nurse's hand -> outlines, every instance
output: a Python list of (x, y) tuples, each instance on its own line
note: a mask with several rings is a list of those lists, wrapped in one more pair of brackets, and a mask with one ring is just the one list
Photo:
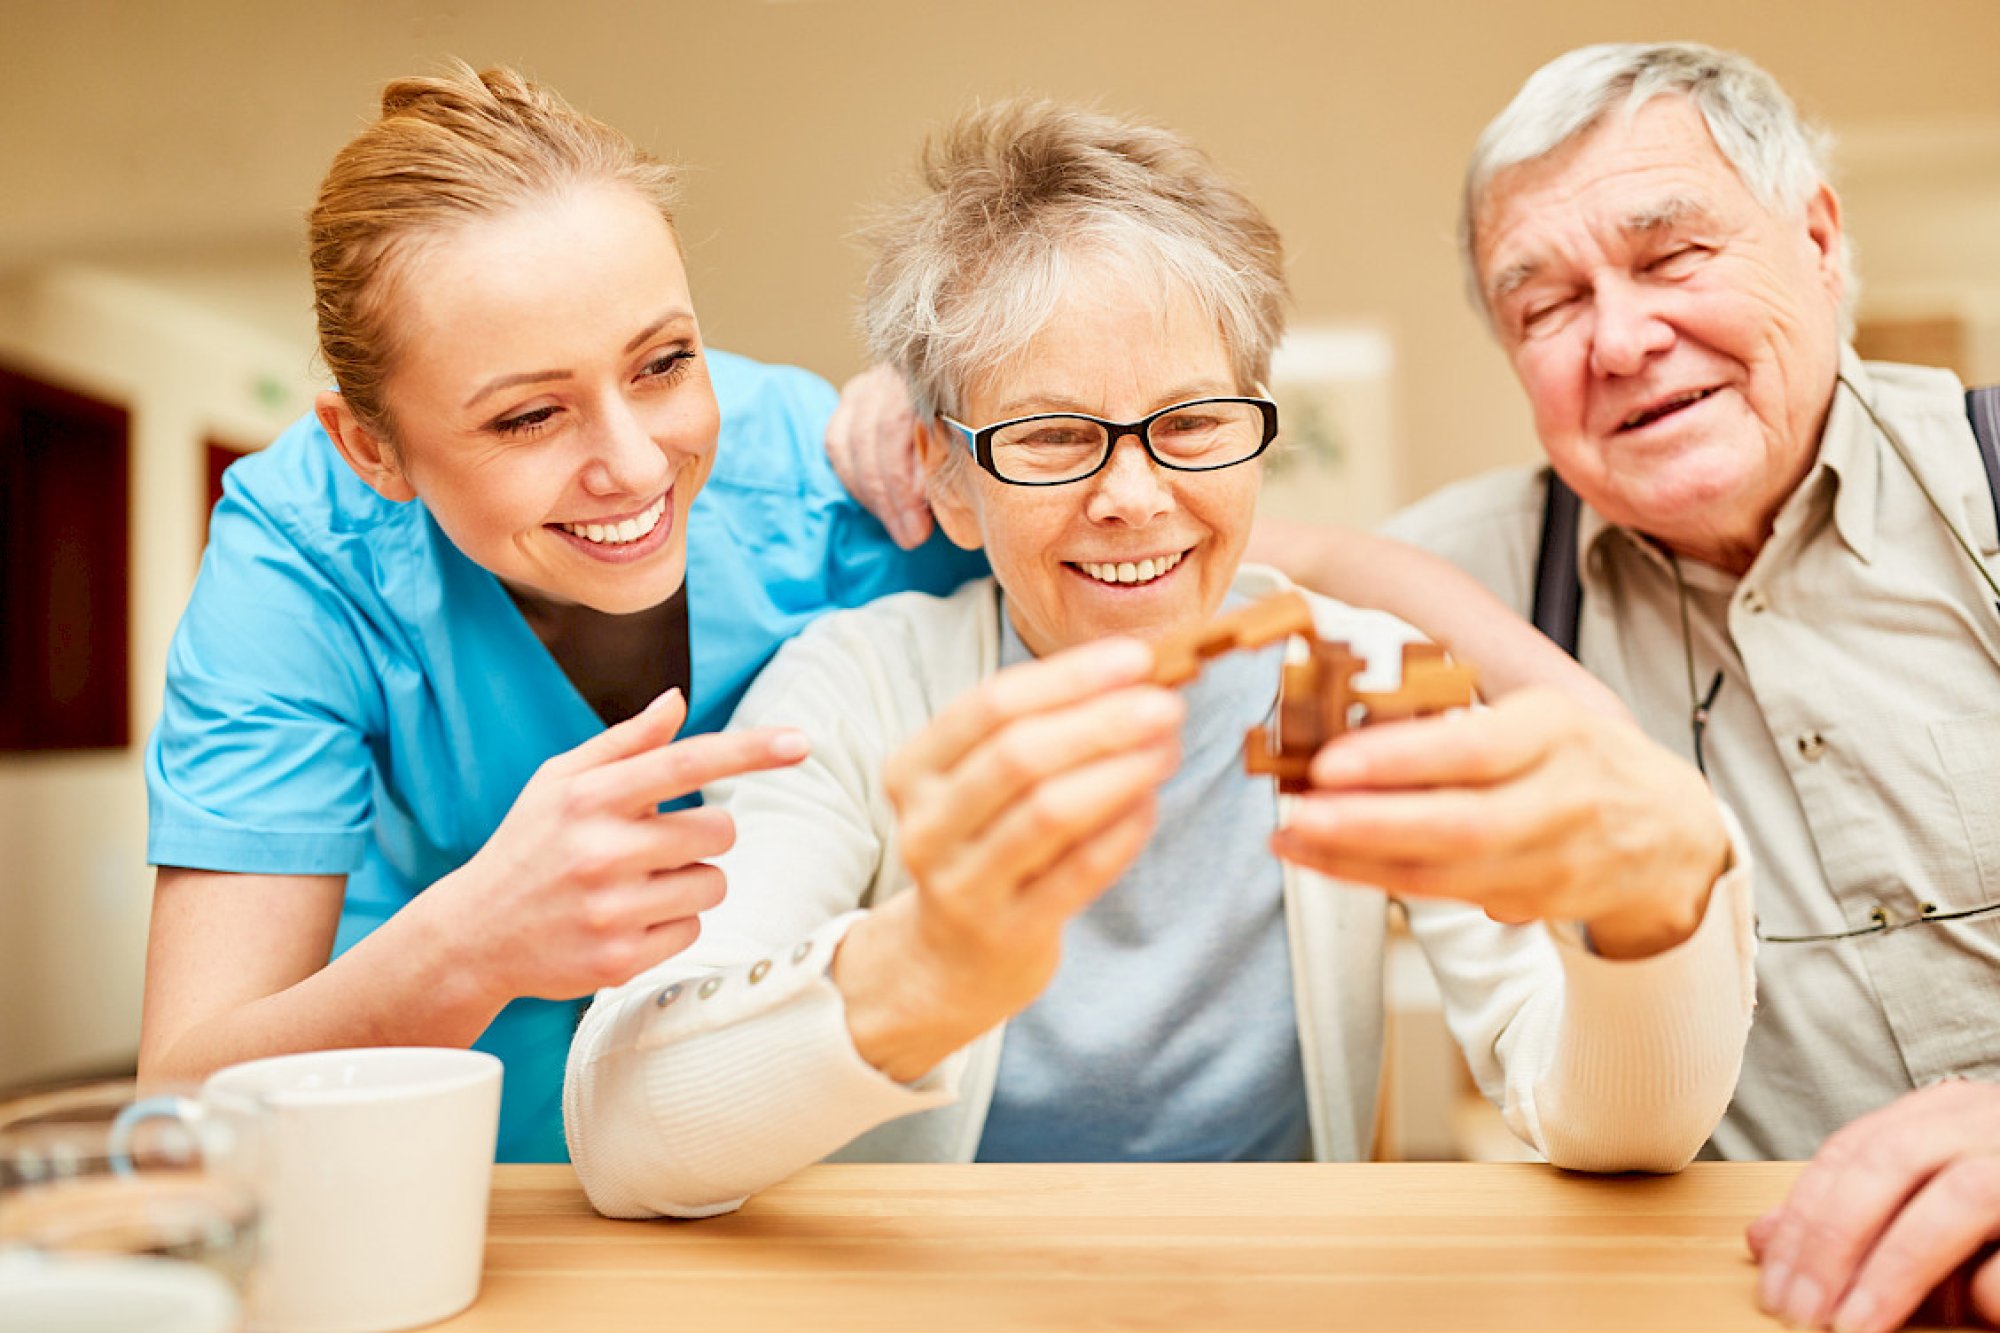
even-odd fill
[(1393, 895), (1454, 898), (1479, 906), (1496, 920), (1582, 922), (1597, 953), (1633, 959), (1664, 951), (1690, 936), (1705, 916), (1711, 889), (1728, 864), (1728, 836), (1718, 807), (1696, 769), (1661, 747), (1632, 724), (1577, 705), (1568, 695), (1538, 686), (1513, 693), (1490, 708), (1360, 729), (1338, 738), (1314, 756), (1310, 791), (1299, 799), (1271, 844), (1276, 854), (1336, 878), (1378, 885)]
[(721, 810), (697, 808), (661, 813), (655, 807), (728, 776), (797, 763), (808, 752), (805, 736), (791, 729), (759, 729), (674, 740), (687, 712), (679, 689), (668, 691), (641, 713), (540, 766), (485, 847), (464, 866), (417, 897), (409, 910), (424, 911), (431, 929), (446, 931), (458, 976), (474, 979), (495, 997), (575, 998), (621, 982), (688, 947), (699, 935), (698, 915), (724, 898), (724, 876), (708, 862), (734, 843), (734, 822)]
[(846, 935), (830, 973), (845, 997), (849, 1029), (861, 1056), (899, 1082), (919, 1078), (945, 1056), (1035, 1000), (1058, 965), (1063, 927), (1122, 875), (1153, 832), (1156, 788), (1177, 767), (1182, 702), (1174, 692), (1148, 683), (1152, 651), (1133, 639), (1105, 640), (1001, 671), (949, 707), (888, 762), (884, 784), (897, 812), (900, 850), (916, 887), (877, 908)]
[(847, 381), (827, 429), (825, 443), (830, 462), (849, 493), (881, 521), (897, 545), (910, 550), (921, 544), (931, 533), (933, 521), (926, 493), (926, 478), (917, 445), (918, 426), (906, 386), (899, 372), (887, 364), (879, 364)]

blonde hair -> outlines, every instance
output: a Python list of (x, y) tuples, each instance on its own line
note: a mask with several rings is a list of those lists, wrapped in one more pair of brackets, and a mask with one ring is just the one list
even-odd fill
[(677, 193), (676, 172), (643, 152), (621, 133), (571, 107), (557, 94), (504, 67), (479, 73), (455, 60), (438, 76), (400, 79), (384, 87), (379, 118), (338, 152), (321, 186), (307, 222), (320, 352), (353, 413), (386, 439), (394, 434), (383, 391), (400, 349), (388, 311), (413, 251), (456, 228), (580, 186), (602, 183), (626, 185), (655, 206), (671, 229)]
[(902, 370), (919, 415), (956, 414), (974, 379), (1017, 354), (1047, 325), (1082, 261), (1118, 263), (1187, 292), (1220, 327), (1237, 377), (1244, 388), (1267, 379), (1272, 349), (1282, 334), (1288, 298), (1280, 236), (1265, 214), (1195, 146), (1166, 129), (1051, 100), (1023, 97), (967, 112), (926, 144), (920, 161), (925, 195), (888, 215), (871, 233), (876, 255), (868, 280), (864, 324), (870, 355)]

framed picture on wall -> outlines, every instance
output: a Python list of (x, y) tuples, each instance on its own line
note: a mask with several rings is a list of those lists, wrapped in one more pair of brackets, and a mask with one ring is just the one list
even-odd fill
[(1280, 435), (1268, 459), (1258, 512), (1280, 518), (1330, 525), (1369, 527), (1390, 514), (1396, 494), (1390, 423), (1394, 364), (1393, 345), (1386, 331), (1365, 325), (1305, 325), (1294, 329), (1274, 352), (1270, 390), (1279, 407)]

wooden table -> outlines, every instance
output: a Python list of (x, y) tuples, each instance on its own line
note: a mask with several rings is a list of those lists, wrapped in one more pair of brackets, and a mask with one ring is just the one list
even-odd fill
[(592, 1214), (568, 1166), (503, 1166), (497, 1169), (482, 1296), (449, 1330), (665, 1329), (717, 1333), (756, 1330), (1192, 1329), (1493, 1330), (1777, 1330), (1754, 1309), (1754, 1273), (1741, 1238), (1745, 1223), (1781, 1198), (1797, 1164), (1696, 1164), (1677, 1177), (1594, 1178), (1517, 1165), (1277, 1165), (1136, 1166), (818, 1166), (754, 1199), (737, 1215), (697, 1222), (614, 1222)]

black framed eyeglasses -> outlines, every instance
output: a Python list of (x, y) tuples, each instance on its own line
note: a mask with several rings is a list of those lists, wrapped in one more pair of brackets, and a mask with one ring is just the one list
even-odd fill
[(948, 416), (940, 418), (962, 436), (980, 467), (1004, 483), (1029, 486), (1060, 485), (1089, 478), (1106, 466), (1119, 439), (1136, 434), (1152, 461), (1166, 469), (1191, 472), (1216, 470), (1245, 463), (1261, 454), (1278, 435), (1277, 404), (1260, 397), (1210, 397), (1169, 405), (1135, 422), (1121, 423), (1075, 413), (1044, 413), (1012, 419), (975, 429)]

